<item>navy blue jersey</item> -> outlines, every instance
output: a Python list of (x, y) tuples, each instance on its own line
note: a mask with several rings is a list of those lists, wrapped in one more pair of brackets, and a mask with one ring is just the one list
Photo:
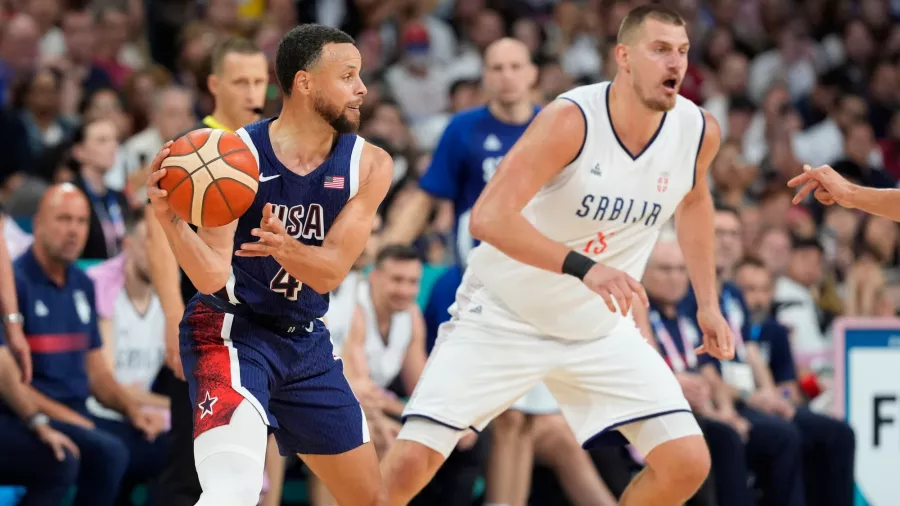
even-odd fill
[(73, 264), (68, 267), (64, 286), (58, 286), (48, 277), (34, 256), (33, 250), (29, 249), (14, 262), (16, 293), (24, 320), (23, 330), (31, 349), (33, 364), (33, 375), (32, 386), (41, 393), (79, 412), (86, 413), (85, 402), (89, 395), (89, 380), (86, 369), (86, 354), (102, 346), (96, 317), (94, 287), (90, 278)]
[[(251, 230), (260, 226), (264, 205), (275, 204), (275, 214), (285, 225), (287, 234), (304, 244), (311, 246), (321, 246), (328, 231), (345, 204), (355, 195), (359, 184), (359, 166), (364, 140), (353, 133), (340, 135), (331, 154), (321, 165), (305, 176), (292, 172), (279, 162), (273, 150), (269, 135), (269, 127), (273, 118), (268, 118), (244, 127), (236, 132), (252, 150), (258, 161), (260, 174), (258, 192), (249, 210), (239, 219), (235, 234), (234, 249), (247, 242), (257, 242), (258, 238), (251, 235)], [(256, 314), (301, 322), (312, 321), (325, 315), (329, 304), (328, 294), (320, 294), (292, 277), (272, 257), (244, 257), (232, 256), (232, 274), (226, 286), (218, 295), (234, 303), (244, 304)]]
[[(429, 168), (419, 182), (421, 188), (435, 197), (453, 201), (456, 220), (455, 232), (456, 238), (456, 253), (459, 262), (464, 262), (468, 253), (477, 243), (468, 230), (471, 210), (485, 186), (493, 175), (502, 158), (518, 140), (527, 128), (530, 121), (523, 124), (509, 124), (496, 119), (485, 105), (454, 115), (445, 129), (431, 160)], [(535, 107), (534, 114), (540, 109)]]

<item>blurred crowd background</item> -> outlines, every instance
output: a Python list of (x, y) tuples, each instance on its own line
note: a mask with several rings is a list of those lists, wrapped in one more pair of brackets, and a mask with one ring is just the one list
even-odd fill
[[(483, 49), (504, 35), (525, 43), (539, 72), (530, 99), (539, 106), (572, 87), (612, 79), (617, 69), (612, 53), (619, 24), (636, 0), (0, 0), (0, 201), (4, 209), (3, 235), (12, 259), (27, 253), (35, 240), (34, 219), (42, 193), (54, 182), (73, 181), (91, 196), (92, 217), (79, 267), (147, 265), (141, 251), (144, 231), (126, 218), (143, 206), (147, 165), (165, 141), (194, 128), (215, 106), (208, 84), (213, 47), (231, 36), (252, 40), (268, 60), (270, 77), (264, 108), (266, 116), (278, 114), (281, 96), (274, 78), (274, 54), (281, 36), (300, 23), (314, 22), (339, 27), (356, 38), (363, 60), (363, 79), (368, 87), (360, 134), (394, 156), (394, 184), (380, 211), (372, 241), (328, 317), (339, 343), (346, 337), (354, 313), (367, 310), (353, 298), (382, 249), (385, 262), (415, 262), (414, 270), (399, 268), (377, 278), (396, 312), (424, 313), (425, 351), (430, 350), (440, 316), (428, 315), (428, 303), (455, 290), (441, 285), (441, 277), (460, 265), (455, 214), (451, 201), (437, 199), (425, 211), (407, 203), (421, 193), (418, 185), (452, 115), (482, 105), (491, 96), (481, 79)], [(722, 126), (723, 142), (709, 175), (719, 209), (716, 218), (718, 272), (746, 299), (749, 317), (758, 323), (771, 317), (787, 330), (790, 340), (789, 374), (775, 373), (776, 381), (796, 384), (790, 396), (794, 404), (823, 414), (831, 411), (832, 322), (841, 316), (894, 317), (900, 304), (897, 225), (889, 220), (808, 202), (795, 206), (785, 182), (808, 165), (829, 164), (847, 177), (869, 186), (895, 187), (900, 174), (900, 2), (893, 0), (674, 0), (668, 3), (686, 18), (691, 39), (690, 66), (680, 94), (711, 112)], [(440, 476), (428, 504), (481, 502), (490, 433), (466, 445), (478, 450), (450, 468), (454, 476)], [(562, 466), (544, 459), (535, 435), (536, 460), (531, 505), (579, 504), (550, 469)], [(313, 494), (296, 459), (288, 459), (286, 480), (270, 476), (266, 504), (304, 504)], [(124, 283), (97, 289), (97, 310), (107, 338), (122, 339), (111, 299)], [(140, 344), (140, 367), (165, 369), (164, 324), (146, 323), (157, 340)], [(617, 455), (615, 466), (601, 454), (591, 453), (600, 475), (615, 492), (607, 467), (639, 468), (640, 458)], [(156, 476), (150, 476), (124, 500), (142, 504), (152, 492)], [(669, 269), (653, 290), (679, 294), (677, 270)], [(230, 101), (253, 83), (228, 83), (218, 88), (219, 101)], [(388, 417), (372, 436), (388, 447), (398, 425)], [(129, 356), (110, 356), (119, 381), (126, 384)], [(422, 220), (425, 226), (409, 235), (402, 223)], [(165, 398), (146, 399), (147, 403), (165, 411)], [(391, 245), (412, 239), (413, 253)], [(396, 378), (374, 378), (385, 389)], [(565, 429), (553, 424), (543, 438)], [(764, 358), (771, 360), (772, 351), (762, 344)], [(0, 489), (14, 498), (16, 489)]]

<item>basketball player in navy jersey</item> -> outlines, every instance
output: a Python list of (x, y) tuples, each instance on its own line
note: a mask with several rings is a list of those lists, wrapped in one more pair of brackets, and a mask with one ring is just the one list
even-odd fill
[(359, 124), (359, 107), (367, 90), (359, 77), (361, 58), (352, 38), (336, 29), (310, 24), (294, 28), (281, 40), (276, 57), (276, 72), (284, 97), (281, 116), (251, 124), (237, 132), (256, 155), (260, 167), (259, 190), (252, 206), (241, 218), (224, 227), (192, 229), (173, 214), (157, 182), (166, 174), (159, 166), (168, 154), (168, 145), (155, 157), (148, 181), (148, 196), (179, 263), (200, 293), (186, 307), (180, 335), (182, 360), (194, 407), (195, 461), (203, 492), (197, 506), (249, 506), (256, 505), (262, 482), (267, 430), (273, 431), (283, 455), (296, 453), (327, 487), (341, 506), (382, 505), (385, 501), (374, 448), (369, 442), (364, 415), (344, 376), (340, 360), (333, 355), (329, 334), (321, 319), (328, 307), (328, 293), (340, 283), (366, 244), (376, 212), (390, 185), (393, 165), (389, 155), (354, 134)]

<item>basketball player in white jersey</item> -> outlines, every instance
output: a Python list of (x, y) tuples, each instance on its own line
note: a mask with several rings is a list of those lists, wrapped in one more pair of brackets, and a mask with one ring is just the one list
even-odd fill
[(441, 328), (438, 344), (404, 413), (406, 421), (396, 443), (381, 464), (391, 506), (404, 505), (429, 481), (467, 428), (480, 429), (542, 379), (551, 391), (581, 444), (587, 446), (619, 431), (645, 456), (647, 466), (620, 498), (624, 506), (674, 506), (683, 504), (700, 487), (709, 470), (709, 452), (677, 381), (660, 355), (643, 339), (629, 314), (633, 302), (647, 305), (646, 295), (638, 282), (662, 225), (673, 215), (699, 305), (698, 320), (704, 335), (699, 351), (725, 360), (733, 357), (733, 336), (719, 309), (714, 264), (712, 199), (706, 181), (707, 170), (719, 147), (720, 131), (714, 118), (677, 94), (687, 67), (688, 40), (684, 20), (675, 12), (659, 5), (645, 5), (632, 10), (622, 23), (615, 52), (618, 71), (613, 82), (585, 86), (566, 93), (543, 110), (502, 162), (474, 207), (470, 229), (483, 243), (472, 251), (451, 320)]

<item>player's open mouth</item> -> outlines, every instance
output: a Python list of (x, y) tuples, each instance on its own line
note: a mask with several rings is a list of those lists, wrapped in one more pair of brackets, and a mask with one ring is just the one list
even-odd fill
[(664, 81), (663, 84), (665, 88), (669, 91), (674, 92), (676, 91), (677, 81), (677, 80), (673, 78), (674, 79), (669, 79)]

